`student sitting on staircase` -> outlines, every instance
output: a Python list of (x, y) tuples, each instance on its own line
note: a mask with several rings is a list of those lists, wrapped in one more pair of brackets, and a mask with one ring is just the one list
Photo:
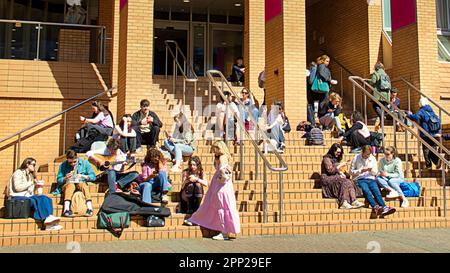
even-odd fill
[(53, 231), (63, 229), (59, 224), (60, 218), (53, 216), (53, 210), (52, 199), (38, 191), (38, 194), (34, 194), (35, 189), (35, 185), (39, 185), (36, 175), (36, 160), (32, 158), (26, 158), (21, 165), (20, 168), (15, 171), (12, 176), (8, 191), (8, 197), (20, 200), (27, 199), (31, 199), (31, 209), (34, 210), (33, 218), (38, 221), (42, 221), (46, 230)]
[(361, 113), (355, 110), (351, 117), (351, 121), (353, 125), (350, 129), (346, 131), (340, 139), (341, 141), (345, 139), (352, 148), (351, 153), (359, 153), (361, 149), (361, 146), (370, 144), (371, 135), (369, 130), (367, 126), (363, 121)]
[(339, 116), (341, 112), (342, 108), (341, 103), (342, 105), (342, 99), (338, 94), (333, 92), (329, 96), (329, 101), (326, 101), (320, 105), (318, 116), (319, 116), (320, 124), (324, 127), (325, 131), (335, 125), (338, 130), (338, 136), (343, 136), (345, 131), (343, 130)]
[(64, 205), (63, 216), (68, 217), (72, 217), (73, 213), (70, 208), (71, 203), (75, 190), (81, 190), (85, 196), (87, 209), (85, 216), (89, 217), (93, 215), (93, 211), (91, 195), (87, 181), (96, 181), (96, 176), (89, 162), (86, 160), (79, 158), (76, 152), (72, 150), (68, 150), (66, 153), (66, 161), (60, 165), (57, 178), (58, 187), (62, 187), (64, 198)]

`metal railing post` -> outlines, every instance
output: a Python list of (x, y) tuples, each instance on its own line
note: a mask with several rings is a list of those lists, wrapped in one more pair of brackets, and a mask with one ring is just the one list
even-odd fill
[(37, 49), (36, 56), (36, 61), (39, 61), (40, 59), (40, 44), (41, 28), (41, 24), (39, 23), (37, 27), (38, 32), (37, 35), (37, 44), (36, 51)]
[(422, 152), (420, 140), (418, 139), (417, 145), (418, 149), (418, 164), (419, 176), (421, 179), (422, 175), (421, 162), (421, 160), (422, 155), (421, 154)]
[(353, 85), (353, 111), (356, 111), (356, 87), (354, 82)]
[[(211, 109), (212, 105), (211, 107), (212, 101), (212, 83), (210, 80), (209, 85), (209, 106)], [(212, 115), (212, 111), (210, 111), (209, 119), (211, 119)]]
[[(443, 193), (444, 211), (444, 217), (446, 218), (447, 205), (446, 202), (446, 171), (445, 173), (446, 167), (446, 163), (445, 165), (442, 161), (442, 177), (443, 189)], [(445, 155), (444, 156), (445, 158)]]
[(165, 79), (169, 78), (168, 77), (168, 45), (166, 45), (165, 50), (166, 50), (165, 61)]
[(239, 125), (240, 129), (240, 171), (239, 180), (241, 180), (243, 179), (244, 165), (244, 158), (243, 151), (244, 153), (243, 140), (243, 128), (240, 126)]
[(16, 166), (17, 168), (21, 166), (20, 158), (21, 146), (21, 134), (18, 135), (17, 150), (17, 155)]
[(405, 139), (404, 137), (405, 143), (405, 151), (406, 159), (405, 157), (406, 163), (406, 178), (410, 177), (409, 176), (409, 160), (408, 143), (408, 132), (409, 131), (405, 130)]
[(264, 223), (267, 223), (267, 165), (265, 161), (263, 164), (263, 203), (264, 201), (263, 208), (263, 215)]
[(384, 108), (383, 110), (382, 108), (381, 120), (382, 136), (382, 147), (385, 147), (385, 125), (384, 127), (385, 123), (384, 121), (385, 115)]
[(68, 114), (64, 113), (64, 122), (63, 135), (64, 133), (63, 140), (63, 152), (65, 152), (66, 148), (67, 131), (67, 115)]
[(175, 74), (177, 69), (176, 66), (176, 60), (174, 60), (173, 63), (173, 87), (174, 97), (176, 94), (176, 76)]
[[(258, 158), (258, 153), (255, 148), (255, 176), (254, 180), (256, 180), (258, 179), (258, 175), (259, 173), (258, 168), (259, 162)], [(259, 141), (259, 133), (257, 129), (259, 125), (260, 124), (256, 124), (255, 127), (255, 139), (258, 143)]]
[[(283, 214), (283, 173), (281, 172), (279, 172), (279, 221), (280, 223), (283, 222), (283, 218), (282, 220)], [(282, 167), (281, 165), (280, 163), (280, 167)]]

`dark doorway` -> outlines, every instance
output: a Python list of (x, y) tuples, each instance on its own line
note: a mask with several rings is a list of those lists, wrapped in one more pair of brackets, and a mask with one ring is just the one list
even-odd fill
[[(188, 58), (187, 54), (188, 38), (188, 31), (171, 28), (167, 28), (163, 29), (159, 28), (155, 28), (154, 43), (154, 75), (165, 75), (166, 63), (166, 53), (165, 40), (175, 40), (180, 47), (184, 55)], [(168, 75), (173, 75), (173, 61), (172, 56), (168, 52), (168, 68), (167, 66)], [(178, 56), (179, 65), (183, 65), (183, 61), (181, 56)], [(175, 50), (173, 46), (172, 48), (174, 53), (175, 55)]]

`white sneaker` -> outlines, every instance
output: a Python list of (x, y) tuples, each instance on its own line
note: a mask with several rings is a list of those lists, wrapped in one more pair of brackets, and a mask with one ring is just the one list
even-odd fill
[(345, 200), (341, 206), (340, 209), (353, 209), (353, 206), (351, 205)]
[(400, 196), (397, 191), (393, 190), (392, 189), (386, 197), (387, 198), (396, 198)]
[(47, 226), (45, 230), (48, 231), (57, 231), (62, 229), (63, 227), (61, 225), (57, 224), (52, 224), (54, 225)]
[(404, 197), (402, 202), (401, 205), (402, 208), (406, 208), (409, 207), (409, 202), (406, 197)]
[(218, 240), (222, 241), (225, 240), (229, 240), (228, 234), (227, 236), (226, 234), (224, 235), (223, 233), (219, 233), (219, 234), (211, 238), (214, 240)]
[(44, 222), (45, 225), (49, 225), (54, 223), (55, 222), (61, 221), (60, 220), (60, 218), (58, 217), (56, 217), (52, 215), (51, 215), (47, 217)]
[(353, 208), (360, 208), (365, 206), (365, 205), (357, 200), (352, 203)]

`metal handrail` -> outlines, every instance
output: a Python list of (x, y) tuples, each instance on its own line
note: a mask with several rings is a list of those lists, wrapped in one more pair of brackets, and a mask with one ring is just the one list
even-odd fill
[[(243, 130), (250, 140), (256, 152), (257, 152), (264, 162), (264, 222), (267, 223), (267, 183), (266, 168), (268, 168), (272, 171), (280, 172), (279, 187), (279, 210), (280, 208), (279, 222), (282, 222), (283, 208), (283, 187), (282, 172), (286, 171), (288, 170), (288, 166), (276, 149), (272, 144), (267, 144), (272, 146), (275, 155), (279, 161), (280, 167), (274, 167), (268, 160), (265, 154), (260, 149), (256, 141), (252, 139), (250, 133), (245, 129), (245, 125), (240, 118), (234, 111), (233, 115), (236, 119), (241, 131), (242, 132)], [(215, 70), (208, 70), (206, 73), (210, 81), (215, 87), (221, 96), (228, 104), (231, 103), (224, 94), (223, 91), (225, 84), (231, 94), (237, 98), (240, 98), (235, 92), (233, 88), (221, 71)], [(256, 131), (262, 134), (264, 140), (269, 139), (266, 131), (261, 129), (258, 122), (255, 119), (252, 114), (247, 115), (251, 120), (257, 129)], [(243, 171), (243, 145), (242, 134), (241, 135), (240, 148), (241, 164), (241, 174)], [(213, 75), (218, 75), (221, 81), (221, 85), (219, 85)], [(244, 109), (245, 107), (241, 100), (237, 100), (238, 103), (241, 109)]]
[(0, 19), (0, 23), (5, 23), (18, 24), (16, 23), (26, 24), (37, 25), (38, 33), (37, 35), (36, 56), (35, 60), (40, 60), (40, 53), (41, 27), (42, 25), (67, 27), (86, 28), (86, 29), (91, 28), (89, 29), (95, 28), (100, 29), (101, 33), (100, 34), (100, 53), (99, 59), (101, 64), (105, 64), (106, 60), (106, 56), (105, 52), (106, 46), (105, 47), (106, 35), (106, 26), (90, 25), (75, 24), (59, 23), (46, 22), (34, 21), (18, 20), (4, 19)]
[[(187, 58), (184, 54), (176, 41), (172, 40), (165, 40), (166, 52), (166, 61), (165, 74), (166, 80), (168, 77), (168, 54), (169, 52), (173, 59), (173, 87), (174, 95), (176, 92), (176, 81), (178, 73), (178, 69), (180, 70), (183, 77), (183, 106), (185, 105), (186, 89), (186, 82), (194, 82), (194, 97), (196, 97), (197, 89), (197, 84), (198, 78), (191, 64), (189, 62), (188, 66), (193, 76), (192, 78), (188, 77), (186, 71)], [(181, 54), (183, 61), (183, 66), (179, 63), (178, 58), (178, 54)], [(175, 54), (170, 46), (170, 44), (175, 44)], [(183, 109), (184, 112), (184, 106)]]
[(27, 131), (28, 131), (53, 119), (59, 116), (64, 115), (64, 140), (63, 144), (64, 150), (66, 147), (66, 134), (67, 126), (66, 117), (66, 113), (78, 108), (86, 103), (91, 101), (109, 92), (111, 96), (113, 91), (117, 87), (113, 87), (100, 93), (94, 96), (84, 100), (81, 102), (62, 111), (48, 118), (44, 119), (29, 126), (7, 137), (0, 139), (0, 143), (2, 143), (17, 136), (18, 136), (18, 144), (17, 161), (17, 165), (20, 165), (20, 153), (21, 135)]
[[(446, 166), (450, 167), (450, 162), (436, 149), (421, 138), (420, 135), (413, 130), (394, 114), (382, 103), (378, 100), (369, 92), (364, 88), (367, 86), (372, 89), (373, 93), (378, 92), (371, 85), (367, 84), (366, 80), (358, 76), (350, 76), (349, 80), (353, 83), (354, 91), (356, 86), (357, 87), (362, 90), (366, 99), (368, 97), (379, 106), (383, 110), (381, 119), (383, 128), (382, 130), (384, 133), (384, 114), (386, 113), (391, 116), (394, 122), (394, 132), (396, 131), (395, 124), (398, 123), (405, 128), (405, 142), (408, 146), (408, 132), (412, 134), (418, 141), (419, 159), (419, 172), (421, 177), (420, 158), (420, 143), (426, 147), (440, 159), (442, 163), (442, 179), (444, 210), (444, 217), (446, 217), (446, 171)], [(394, 108), (394, 110), (400, 111), (401, 115), (406, 119), (414, 123), (418, 130), (424, 134), (428, 138), (434, 142), (440, 149), (448, 153), (448, 149), (444, 146), (415, 122), (410, 119), (398, 108), (393, 104), (389, 101), (389, 105)], [(409, 162), (408, 149), (406, 145), (406, 161)], [(363, 82), (363, 86), (358, 83), (357, 81)], [(408, 176), (408, 169), (407, 173)]]
[(4, 19), (0, 19), (0, 22), (10, 23), (14, 23), (33, 24), (48, 25), (61, 26), (74, 27), (93, 28), (106, 28), (105, 26), (91, 25), (74, 24), (60, 23), (44, 22), (36, 21), (16, 20)]

